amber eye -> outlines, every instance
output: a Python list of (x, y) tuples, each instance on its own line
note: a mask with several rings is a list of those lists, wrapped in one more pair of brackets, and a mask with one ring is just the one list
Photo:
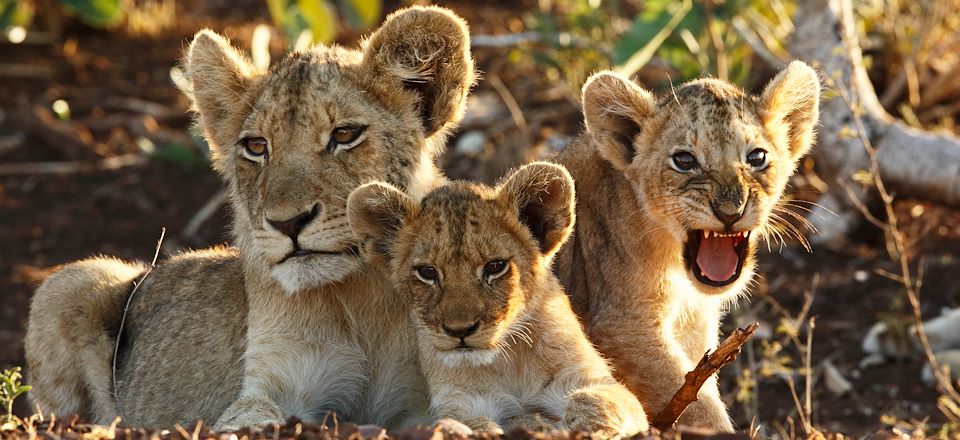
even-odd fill
[(752, 167), (758, 170), (764, 169), (768, 164), (768, 160), (767, 155), (765, 150), (758, 148), (749, 152), (746, 158), (747, 163)]
[(699, 166), (698, 162), (692, 153), (683, 151), (674, 154), (671, 158), (671, 167), (675, 170), (681, 172), (688, 172)]
[(335, 128), (331, 133), (327, 147), (328, 151), (335, 151), (338, 147), (343, 148), (351, 148), (356, 145), (352, 145), (361, 135), (364, 131), (366, 127), (358, 126), (345, 126)]
[(267, 140), (261, 137), (249, 137), (243, 139), (240, 141), (244, 148), (244, 154), (249, 158), (255, 160), (266, 155), (268, 151), (267, 144), (268, 146)]
[(423, 282), (429, 285), (435, 285), (439, 278), (439, 273), (434, 267), (430, 266), (420, 266), (415, 269), (415, 273), (418, 279)]
[(495, 259), (486, 263), (483, 268), (483, 279), (488, 282), (500, 277), (506, 273), (509, 266), (508, 261), (501, 259)]

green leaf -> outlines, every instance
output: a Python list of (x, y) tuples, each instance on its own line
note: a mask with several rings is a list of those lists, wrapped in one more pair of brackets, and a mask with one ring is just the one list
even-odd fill
[(288, 0), (266, 0), (266, 2), (271, 18), (276, 26), (279, 28), (283, 28), (286, 24), (289, 5)]
[(658, 24), (652, 28), (641, 20), (636, 22), (634, 27), (618, 45), (615, 49), (615, 57), (623, 53), (624, 48), (620, 45), (638, 47), (624, 61), (618, 62), (617, 72), (627, 76), (632, 76), (650, 59), (661, 45), (673, 32), (680, 23), (688, 14), (692, 7), (691, 0), (686, 0), (671, 8), (665, 9), (655, 17), (654, 22)]
[(379, 22), (382, 12), (382, 2), (379, 0), (341, 0), (346, 7), (344, 9), (345, 14), (352, 24), (357, 27), (363, 29), (369, 29)]
[(297, 4), (304, 18), (309, 25), (313, 34), (314, 42), (323, 43), (329, 43), (333, 41), (336, 36), (337, 28), (336, 12), (324, 0), (298, 0)]
[(114, 26), (120, 23), (124, 17), (124, 12), (119, 0), (60, 0), (64, 7), (75, 14), (83, 22), (93, 27), (106, 28)]
[(196, 150), (187, 146), (176, 144), (172, 144), (157, 149), (149, 155), (152, 158), (160, 161), (191, 166), (205, 166), (207, 162), (205, 158), (200, 155)]

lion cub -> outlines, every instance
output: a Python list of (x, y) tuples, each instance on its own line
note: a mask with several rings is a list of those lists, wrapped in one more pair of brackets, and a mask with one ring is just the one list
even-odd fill
[(562, 166), (534, 162), (519, 169), (497, 188), (457, 181), (431, 192), (419, 203), (393, 186), (377, 182), (358, 187), (348, 198), (348, 219), (367, 256), (386, 269), (398, 292), (411, 296), (423, 370), (428, 380), (433, 415), (458, 419), (477, 431), (502, 432), (500, 426), (538, 426), (541, 418), (571, 429), (582, 429), (607, 435), (637, 432), (649, 428), (644, 412), (636, 397), (613, 377), (608, 366), (587, 339), (564, 292), (550, 268), (551, 258), (574, 228), (574, 189), (572, 178)]
[[(576, 179), (576, 192), (586, 195), (577, 204), (577, 229), (557, 258), (556, 270), (592, 340), (604, 355), (610, 357), (618, 375), (638, 397), (651, 416), (661, 411), (705, 352), (717, 346), (720, 319), (726, 304), (746, 290), (752, 279), (755, 266), (754, 254), (759, 237), (778, 233), (778, 203), (791, 173), (813, 142), (820, 88), (816, 71), (796, 60), (780, 73), (759, 96), (752, 96), (724, 81), (702, 78), (682, 85), (670, 94), (657, 98), (628, 79), (611, 72), (600, 72), (589, 79), (583, 89), (583, 108), (587, 132), (556, 158)], [(680, 423), (730, 431), (734, 430), (714, 379), (710, 380), (680, 418)]]

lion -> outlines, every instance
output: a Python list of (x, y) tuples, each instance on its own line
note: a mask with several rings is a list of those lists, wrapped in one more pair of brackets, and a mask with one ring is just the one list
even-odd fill
[(348, 199), (347, 217), (366, 254), (387, 271), (397, 293), (412, 298), (411, 313), (418, 332), (420, 361), (430, 389), (432, 416), (460, 420), (475, 431), (503, 434), (502, 426), (540, 427), (542, 422), (559, 422), (559, 428), (587, 430), (606, 436), (635, 433), (649, 429), (645, 414), (636, 397), (614, 378), (608, 366), (587, 339), (563, 289), (550, 269), (551, 260), (574, 226), (574, 184), (566, 170), (555, 164), (533, 163), (520, 168), (495, 189), (479, 184), (455, 182), (431, 191), (420, 203), (388, 183), (370, 183), (355, 190)]
[[(346, 198), (355, 187), (379, 179), (417, 195), (446, 180), (434, 164), (449, 131), (459, 123), (475, 76), (466, 23), (447, 9), (415, 6), (394, 14), (356, 50), (326, 45), (291, 54), (266, 71), (259, 70), (224, 38), (208, 30), (198, 32), (186, 52), (185, 74), (191, 83), (188, 93), (212, 152), (212, 165), (229, 186), (234, 247), (187, 252), (155, 266), (131, 296), (132, 286), (147, 270), (143, 265), (98, 257), (66, 265), (39, 286), (33, 299), (25, 345), (34, 402), (45, 412), (80, 414), (82, 418), (108, 424), (118, 414), (129, 425), (166, 426), (203, 419), (221, 430), (278, 423), (291, 416), (318, 423), (331, 411), (349, 420), (395, 427), (423, 416), (427, 410), (427, 389), (416, 354), (416, 339), (407, 315), (393, 312), (410, 308), (382, 274), (361, 260), (346, 215)], [(118, 388), (114, 388), (111, 373), (114, 347), (128, 297), (130, 302), (116, 360)]]
[[(612, 361), (615, 374), (637, 395), (651, 419), (661, 411), (702, 356), (718, 344), (719, 323), (726, 306), (743, 293), (750, 284), (755, 268), (755, 251), (759, 238), (778, 233), (778, 205), (790, 175), (814, 141), (814, 126), (817, 121), (820, 85), (815, 70), (796, 60), (776, 76), (759, 97), (752, 96), (724, 81), (706, 78), (688, 82), (660, 99), (612, 71), (596, 73), (584, 84), (582, 101), (587, 131), (557, 156), (556, 161), (568, 168), (576, 183), (578, 224), (570, 240), (559, 253), (554, 267), (593, 343)], [(681, 416), (679, 422), (724, 431), (734, 430), (714, 377), (700, 390), (699, 397)]]

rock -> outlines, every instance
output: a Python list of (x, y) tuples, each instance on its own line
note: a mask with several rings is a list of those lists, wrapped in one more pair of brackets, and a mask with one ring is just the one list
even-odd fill
[(841, 396), (851, 391), (853, 387), (851, 383), (844, 376), (834, 364), (829, 360), (825, 360), (822, 364), (824, 377), (825, 387), (837, 396)]
[(487, 141), (487, 136), (485, 132), (481, 130), (471, 130), (460, 135), (455, 144), (455, 151), (460, 154), (471, 156), (477, 155), (482, 152)]
[(496, 93), (492, 92), (479, 92), (470, 95), (467, 100), (466, 111), (460, 126), (467, 128), (474, 127), (486, 127), (495, 123), (502, 119), (510, 117), (508, 110)]
[[(948, 367), (952, 382), (960, 381), (960, 350), (943, 350), (945, 351), (936, 352), (935, 355), (940, 368)], [(936, 380), (933, 374), (933, 371), (929, 363), (925, 363), (921, 372), (921, 380), (927, 385), (932, 387), (936, 385)]]

